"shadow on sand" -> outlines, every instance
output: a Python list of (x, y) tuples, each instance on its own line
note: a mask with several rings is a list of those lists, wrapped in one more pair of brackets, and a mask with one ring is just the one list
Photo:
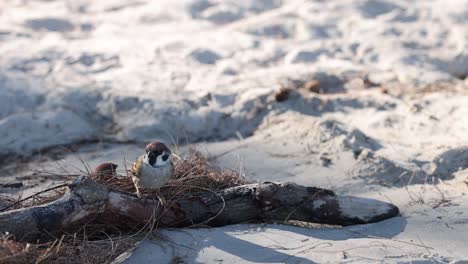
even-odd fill
[(307, 228), (285, 225), (275, 225), (246, 224), (229, 226), (220, 228), (168, 230), (163, 231), (164, 243), (160, 239), (143, 241), (134, 251), (121, 257), (127, 257), (122, 263), (148, 263), (157, 259), (160, 263), (170, 262), (175, 257), (183, 259), (187, 263), (239, 262), (273, 263), (316, 263), (311, 260), (300, 256), (301, 252), (333, 246), (334, 242), (361, 238), (390, 239), (404, 231), (407, 223), (406, 219), (402, 217), (397, 217), (373, 224), (351, 226), (340, 228)]

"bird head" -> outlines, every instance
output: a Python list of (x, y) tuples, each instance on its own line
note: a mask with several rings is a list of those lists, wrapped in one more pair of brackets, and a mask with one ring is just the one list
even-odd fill
[(151, 143), (146, 146), (146, 154), (145, 159), (147, 159), (148, 164), (149, 164), (153, 167), (162, 167), (164, 166), (171, 161), (172, 157), (172, 154), (169, 148), (164, 144), (158, 141), (156, 141)]

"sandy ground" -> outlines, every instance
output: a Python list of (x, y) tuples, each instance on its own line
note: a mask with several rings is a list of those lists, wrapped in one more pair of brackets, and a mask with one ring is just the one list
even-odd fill
[[(468, 0), (398, 1), (382, 0), (352, 1), (209, 0), (187, 1), (124, 1), (120, 0), (30, 1), (5, 0), (0, 3), (0, 152), (2, 172), (1, 183), (23, 181), (24, 189), (0, 188), (0, 194), (25, 195), (66, 179), (49, 173), (78, 173), (85, 168), (77, 156), (92, 167), (104, 161), (119, 163), (121, 170), (138, 155), (147, 141), (158, 138), (177, 144), (182, 153), (190, 143), (205, 152), (215, 163), (238, 170), (255, 180), (289, 181), (332, 189), (339, 194), (369, 197), (392, 202), (400, 207), (402, 216), (379, 223), (342, 228), (297, 227), (278, 225), (239, 225), (212, 229), (162, 230), (163, 241), (144, 241), (128, 256), (124, 263), (137, 263), (157, 259), (162, 262), (177, 259), (190, 263), (263, 263), (410, 262), (449, 263), (468, 259), (468, 78)], [(281, 88), (289, 89), (288, 97), (279, 103), (275, 98)], [(313, 91), (309, 90), (311, 79), (321, 84)], [(61, 146), (73, 149), (73, 155)]]

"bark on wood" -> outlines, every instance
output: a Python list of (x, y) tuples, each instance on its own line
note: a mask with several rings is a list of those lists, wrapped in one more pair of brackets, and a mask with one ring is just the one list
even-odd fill
[(109, 190), (104, 186), (99, 184), (85, 177), (80, 177), (69, 185), (69, 191), (61, 198), (53, 202), (44, 205), (8, 211), (0, 214), (0, 233), (9, 233), (15, 236), (18, 241), (34, 241), (51, 235), (48, 233), (54, 233), (77, 223), (81, 220), (96, 216), (100, 213), (104, 212), (107, 203)]
[(70, 191), (63, 197), (56, 201), (45, 205), (0, 213), (0, 232), (8, 232), (15, 235), (18, 240), (33, 240), (48, 232), (55, 232), (80, 222), (91, 217), (98, 217), (103, 214), (127, 217), (137, 222), (143, 223), (151, 219), (158, 219), (158, 226), (171, 227), (191, 226), (195, 224), (204, 224), (212, 226), (219, 226), (246, 222), (250, 221), (285, 220), (296, 220), (310, 222), (343, 225), (362, 224), (380, 221), (398, 215), (398, 208), (391, 204), (370, 199), (345, 196), (336, 196), (332, 191), (311, 187), (306, 187), (290, 183), (277, 183), (269, 182), (252, 184), (229, 188), (217, 193), (208, 194), (201, 197), (194, 197), (178, 200), (174, 202), (168, 201), (163, 207), (158, 200), (140, 199), (130, 194), (114, 191), (85, 177), (79, 177), (70, 186)]

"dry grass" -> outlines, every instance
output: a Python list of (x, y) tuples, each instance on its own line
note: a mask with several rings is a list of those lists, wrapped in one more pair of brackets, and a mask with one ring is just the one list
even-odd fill
[[(190, 150), (189, 155), (182, 159), (174, 158), (174, 165), (175, 169), (173, 178), (163, 187), (161, 188), (161, 192), (164, 197), (169, 200), (173, 200), (192, 195), (198, 195), (201, 193), (216, 191), (231, 187), (242, 185), (248, 183), (244, 177), (235, 171), (219, 167), (209, 164), (208, 159), (199, 152), (195, 150)], [(106, 185), (113, 189), (124, 192), (136, 193), (136, 190), (129, 175), (92, 174), (92, 178), (96, 181)], [(142, 195), (153, 196), (157, 193), (149, 190), (142, 190)]]
[(83, 230), (82, 232), (71, 234), (65, 234), (60, 238), (49, 242), (41, 243), (20, 243), (13, 240), (6, 236), (0, 237), (0, 263), (12, 263), (16, 264), (31, 263), (71, 263), (110, 263), (119, 255), (135, 245), (139, 241), (138, 237), (133, 237), (129, 235), (118, 237), (104, 236), (101, 240), (92, 234), (86, 235)]
[[(69, 233), (64, 233), (59, 237), (51, 236), (50, 241), (33, 244), (16, 242), (7, 235), (0, 236), (0, 263), (65, 263), (69, 264), (78, 263), (109, 263), (122, 253), (131, 248), (138, 242), (149, 236), (158, 235), (154, 231), (155, 223), (147, 223), (146, 225), (137, 227), (120, 223), (114, 219), (115, 224), (103, 223), (92, 220)], [(183, 197), (200, 195), (205, 192), (212, 192), (231, 187), (246, 184), (247, 180), (241, 175), (234, 171), (210, 165), (208, 159), (195, 150), (191, 150), (184, 159), (174, 158), (175, 171), (174, 176), (160, 191), (167, 201), (175, 201)], [(134, 193), (135, 189), (126, 169), (126, 175), (115, 175), (90, 173), (91, 177), (96, 181), (120, 191)], [(15, 202), (11, 209), (23, 208), (46, 203), (57, 199), (65, 193), (67, 187), (58, 187)], [(143, 190), (143, 195), (154, 196), (153, 192), (149, 190)]]
[(0, 208), (0, 212), (16, 209), (25, 208), (33, 206), (45, 204), (56, 200), (64, 195), (67, 189), (67, 184), (63, 184), (46, 189), (27, 197), (16, 200), (10, 197), (6, 196), (0, 196), (4, 201), (10, 205)]

